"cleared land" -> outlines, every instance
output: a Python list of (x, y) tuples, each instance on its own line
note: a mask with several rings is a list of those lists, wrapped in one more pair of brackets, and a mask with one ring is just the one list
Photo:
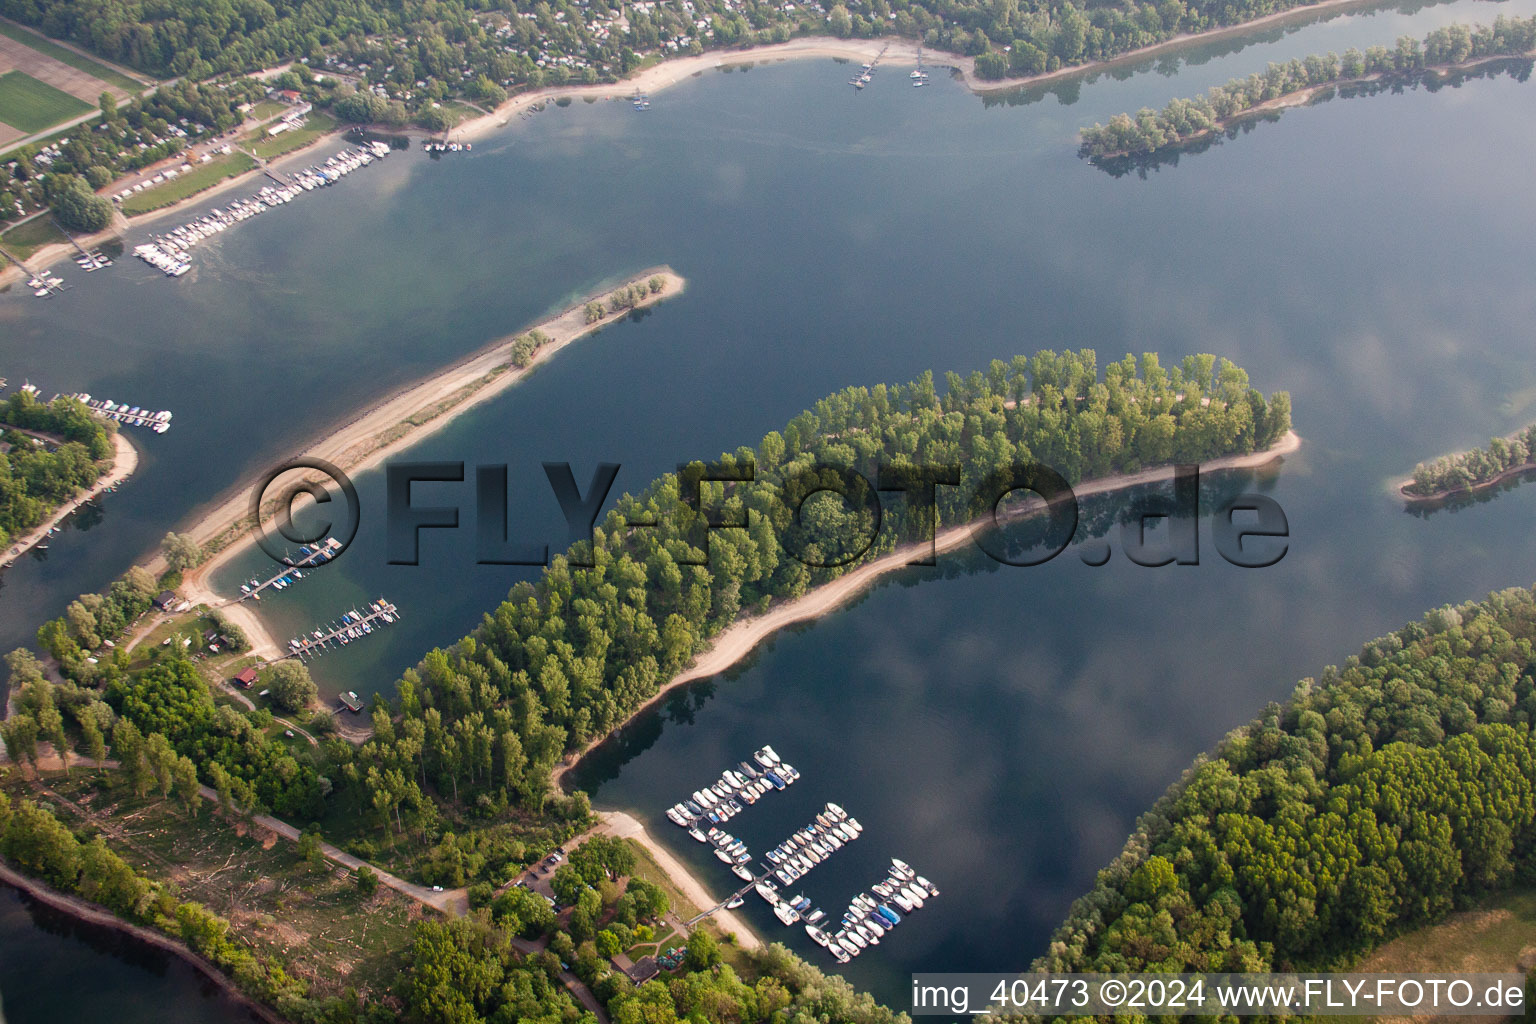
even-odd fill
[(19, 70), (12, 70), (0, 75), (0, 121), (29, 134), (44, 130), (69, 119), (89, 112), (94, 108), (81, 100)]
[(12, 228), (0, 236), (0, 246), (17, 258), (25, 260), (46, 245), (68, 242), (68, 240), (49, 215), (44, 215)]
[(259, 954), (278, 954), (321, 995), (340, 994), (348, 984), (365, 991), (384, 991), (401, 970), (413, 923), (426, 913), (414, 902), (384, 886), (365, 898), (349, 874), (331, 865), (310, 865), (298, 856), (296, 845), (246, 821), (225, 819), (203, 802), (194, 813), (153, 793), (140, 799), (122, 784), (98, 790), (99, 772), (78, 768), (68, 776), (46, 771), (41, 793), (14, 775), (7, 787), (14, 797), (45, 798), (71, 829), (102, 835), (116, 852), (145, 875), (176, 884), (183, 899), (196, 900), (230, 921), (236, 935)]
[(102, 82), (125, 92), (136, 93), (144, 88), (144, 84), (108, 66), (49, 40), (44, 36), (0, 19), (0, 35), (21, 43), (44, 55), (84, 73)]
[(124, 200), (121, 207), (125, 215), (141, 214), (173, 204), (214, 186), (228, 178), (241, 174), (256, 167), (256, 162), (247, 153), (235, 152), (194, 166), (192, 170), (179, 174), (176, 178), (134, 194)]

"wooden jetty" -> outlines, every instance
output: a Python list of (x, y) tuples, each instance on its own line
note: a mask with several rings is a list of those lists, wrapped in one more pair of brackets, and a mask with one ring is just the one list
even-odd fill
[(382, 598), (367, 605), (365, 612), (354, 609), (342, 615), (339, 621), (311, 631), (310, 636), (291, 639), (289, 643), (289, 656), (304, 659), (318, 656), (333, 647), (340, 647), (361, 639), (375, 631), (398, 620), (401, 616), (394, 604)]
[(281, 590), (295, 581), (295, 573), (299, 574), (297, 578), (302, 578), (302, 569), (315, 567), (329, 560), (341, 549), (341, 544), (333, 537), (328, 537), (324, 542), (309, 551), (307, 546), (301, 549), (302, 557), (265, 581), (241, 585), (242, 594), (238, 601), (249, 599), (260, 600), (260, 593), (271, 586)]

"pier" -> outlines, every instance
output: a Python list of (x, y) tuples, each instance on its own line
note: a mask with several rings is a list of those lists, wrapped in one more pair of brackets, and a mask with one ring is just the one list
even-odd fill
[(333, 537), (328, 537), (323, 543), (311, 549), (307, 545), (300, 549), (301, 558), (268, 579), (260, 582), (253, 580), (248, 584), (241, 584), (242, 594), (238, 601), (249, 599), (260, 600), (260, 593), (269, 588), (283, 589), (295, 581), (293, 577), (302, 578), (302, 569), (317, 566), (331, 559), (342, 545)]
[(377, 629), (395, 622), (400, 616), (396, 606), (381, 597), (367, 606), (367, 611), (361, 612), (355, 609), (343, 614), (340, 621), (312, 631), (309, 637), (292, 639), (289, 643), (289, 656), (305, 659), (318, 656), (333, 645), (340, 647), (362, 638)]

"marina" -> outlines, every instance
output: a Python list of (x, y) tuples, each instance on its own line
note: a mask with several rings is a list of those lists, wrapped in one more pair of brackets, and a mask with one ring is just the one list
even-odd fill
[(910, 914), (940, 894), (938, 888), (914, 871), (905, 861), (893, 858), (887, 876), (870, 887), (869, 891), (855, 894), (837, 925), (829, 925), (826, 920), (806, 920), (805, 930), (811, 939), (826, 949), (840, 963), (846, 963), (876, 944), (905, 919), (902, 914)]
[(167, 410), (151, 411), (146, 408), (120, 403), (107, 399), (96, 399), (88, 393), (82, 392), (68, 396), (76, 399), (103, 417), (130, 426), (146, 427), (157, 433), (167, 433), (173, 414)]
[(268, 589), (282, 590), (304, 578), (303, 569), (315, 567), (328, 561), (338, 553), (342, 546), (333, 536), (318, 545), (304, 545), (299, 550), (299, 557), (281, 571), (262, 582), (254, 578), (240, 586), (241, 596), (237, 601), (261, 600), (261, 592)]
[(191, 270), (191, 250), (201, 242), (245, 220), (291, 202), (305, 193), (334, 184), (346, 175), (388, 155), (390, 147), (383, 142), (373, 141), (341, 152), (319, 164), (283, 177), (270, 170), (266, 172), (277, 184), (265, 186), (246, 199), (238, 200), (222, 209), (216, 208), (196, 220), (183, 224), (134, 247), (134, 254), (170, 277), (181, 277)]
[(703, 825), (717, 826), (731, 819), (772, 791), (785, 789), (800, 777), (800, 773), (792, 766), (782, 761), (770, 745), (765, 745), (753, 754), (751, 761), (743, 761), (738, 764), (739, 772), (728, 768), (716, 782), (697, 789), (686, 799), (667, 809), (667, 818), (687, 831), (699, 842), (706, 842), (707, 834), (701, 830)]
[(399, 620), (401, 616), (395, 605), (382, 597), (366, 606), (367, 610), (361, 612), (355, 609), (342, 614), (339, 620), (313, 630), (308, 637), (296, 637), (289, 641), (289, 656), (303, 659), (317, 657), (333, 647), (343, 647)]

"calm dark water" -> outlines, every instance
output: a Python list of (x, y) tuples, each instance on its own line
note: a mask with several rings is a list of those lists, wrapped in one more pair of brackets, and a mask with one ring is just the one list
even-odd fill
[(85, 923), (41, 905), (8, 886), (0, 885), (0, 991), (3, 995), (3, 1019), (11, 1024), (38, 1024), (63, 1020), (119, 1022), (125, 1024), (204, 1024), (260, 1020), (247, 1008), (237, 1004), (183, 960), (108, 929)]
[[(622, 464), (616, 490), (634, 489), (678, 463), (751, 443), (827, 392), (1049, 348), (1094, 347), (1104, 362), (1130, 351), (1217, 352), (1240, 362), (1264, 390), (1290, 389), (1306, 448), (1263, 486), (1286, 508), (1293, 534), (1290, 555), (1271, 570), (1241, 571), (1216, 558), (1205, 524), (1201, 566), (1139, 569), (1118, 553), (1096, 570), (1070, 552), (1041, 569), (998, 569), (965, 556), (891, 580), (852, 608), (778, 638), (734, 674), (682, 692), (589, 762), (584, 782), (600, 805), (635, 809), (721, 892), (734, 879), (661, 816), (664, 807), (768, 741), (806, 774), (730, 826), (759, 851), (835, 799), (867, 825), (865, 837), (809, 876), (804, 890), (830, 911), (899, 855), (940, 885), (945, 895), (844, 972), (901, 1007), (910, 970), (1012, 968), (1030, 960), (1146, 807), (1193, 757), (1307, 676), (1427, 608), (1533, 579), (1530, 487), (1455, 513), (1410, 517), (1387, 491), (1418, 460), (1536, 419), (1529, 243), (1536, 207), (1522, 171), (1536, 152), (1535, 91), (1507, 78), (1320, 105), (1141, 179), (1111, 179), (1074, 156), (1076, 128), (1260, 69), (1265, 61), (1422, 34), (1439, 24), (1536, 10), (1536, 2), (1461, 3), (1337, 18), (1115, 76), (985, 105), (947, 79), (914, 91), (896, 68), (852, 96), (844, 66), (824, 60), (708, 75), (656, 96), (644, 115), (619, 102), (553, 107), (454, 160), (399, 153), (357, 179), (233, 230), (200, 255), (197, 276), (172, 283), (127, 262), (52, 301), (0, 298), (8, 377), (174, 409), (176, 429), (145, 441), (146, 465), (87, 536), (59, 537), (45, 562), (17, 565), (0, 589), (0, 642), (18, 643), (78, 591), (97, 587), (184, 517), (189, 496), (206, 501), (297, 448), (319, 426), (602, 283), (664, 261), (690, 279), (686, 295), (569, 348), (520, 384), (415, 447), (410, 458), (509, 463), (517, 532), (562, 546), (565, 531), (539, 463), (569, 460), (583, 484), (599, 460)], [(315, 665), (324, 691), (384, 689), (428, 647), (456, 640), (521, 576), (473, 564), (471, 484), (417, 487), (419, 504), (459, 503), (465, 529), (424, 533), (421, 567), (384, 565), (381, 473), (358, 479), (365, 516), (347, 557), (261, 606), (284, 639), (380, 593), (398, 602), (405, 621)], [(829, 965), (798, 929), (786, 931), (751, 902), (754, 924)], [(230, 584), (265, 567), (254, 555), (224, 574)]]

